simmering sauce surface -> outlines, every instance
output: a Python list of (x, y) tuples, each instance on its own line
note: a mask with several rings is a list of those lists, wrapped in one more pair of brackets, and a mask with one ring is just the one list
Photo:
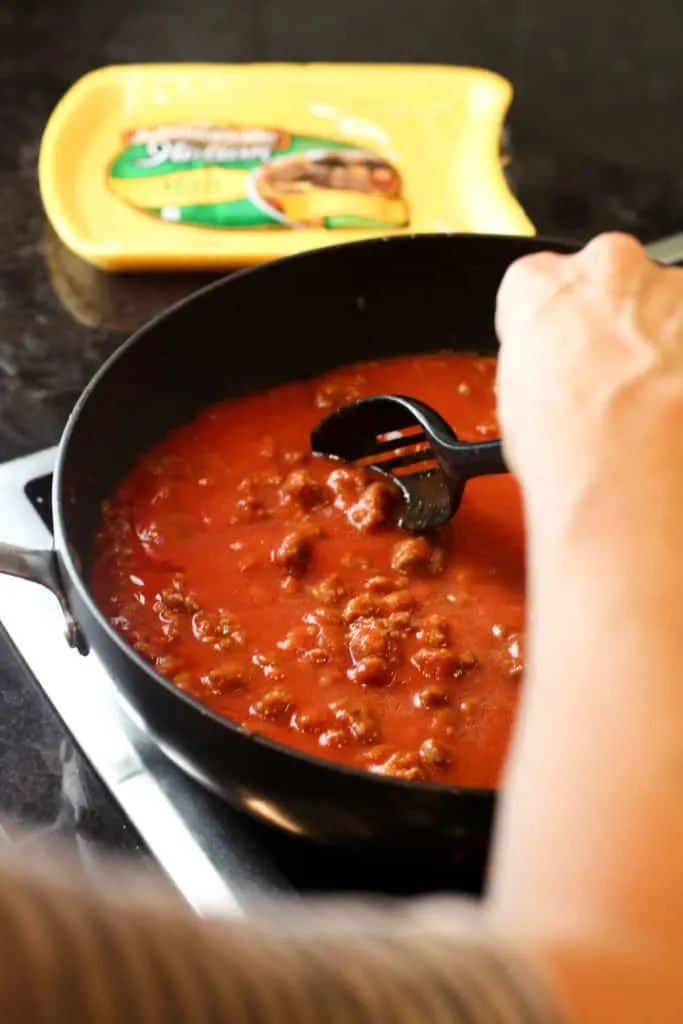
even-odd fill
[(497, 436), (494, 390), (495, 360), (446, 354), (402, 358), (347, 367), (318, 378), (219, 403), (170, 435), (141, 458), (105, 506), (96, 546), (92, 585), (97, 602), (120, 633), (165, 676), (217, 712), (285, 744), (329, 760), (406, 779), (491, 787), (499, 782), (523, 670), (524, 546), (521, 504), (516, 485), (510, 475), (470, 481), (460, 510), (449, 524), (427, 537), (408, 535), (394, 525), (397, 496), (393, 487), (369, 471), (310, 456), (309, 433), (323, 415), (352, 399), (382, 392), (407, 393), (434, 406), (466, 441)]

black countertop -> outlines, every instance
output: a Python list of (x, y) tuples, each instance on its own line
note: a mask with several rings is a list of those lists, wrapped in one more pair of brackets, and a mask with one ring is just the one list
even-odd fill
[[(127, 334), (161, 308), (210, 279), (199, 275), (114, 277), (95, 270), (67, 252), (45, 222), (37, 189), (36, 166), (41, 132), (52, 107), (73, 80), (91, 67), (114, 61), (150, 59), (250, 59), (279, 56), (259, 50), (259, 25), (248, 12), (252, 5), (231, 5), (231, 29), (241, 31), (244, 47), (216, 44), (217, 27), (224, 33), (229, 26), (211, 0), (201, 22), (189, 18), (186, 50), (178, 42), (185, 16), (178, 5), (154, 0), (144, 6), (127, 2), (107, 8), (80, 0), (64, 0), (59, 6), (36, 0), (25, 7), (12, 0), (0, 9), (0, 417), (0, 461), (56, 443), (72, 403), (93, 372)], [(74, 747), (49, 706), (0, 632), (0, 811), (38, 822), (38, 830), (55, 829), (74, 835), (79, 844), (94, 839), (127, 849), (138, 843)], [(683, 186), (666, 170), (642, 170), (570, 152), (552, 152), (535, 144), (528, 126), (515, 153), (512, 176), (519, 196), (541, 233), (582, 239), (605, 228), (625, 228), (647, 241), (677, 229), (683, 220)], [(407, 55), (387, 53), (387, 60)]]

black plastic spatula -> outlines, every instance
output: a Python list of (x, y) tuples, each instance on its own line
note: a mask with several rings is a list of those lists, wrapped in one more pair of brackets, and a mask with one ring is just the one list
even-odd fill
[(406, 503), (397, 524), (407, 531), (424, 531), (446, 523), (459, 508), (466, 482), (474, 477), (508, 472), (499, 440), (470, 443), (461, 442), (448, 423), (435, 410), (421, 402), (401, 395), (380, 395), (356, 401), (337, 410), (321, 421), (311, 434), (312, 452), (371, 468), (391, 477), (403, 494)]

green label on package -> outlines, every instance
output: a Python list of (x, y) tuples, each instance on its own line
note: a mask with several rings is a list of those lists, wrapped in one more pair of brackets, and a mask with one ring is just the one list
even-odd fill
[(399, 171), (383, 156), (338, 140), (291, 134), (282, 130), (254, 127), (178, 125), (133, 129), (125, 135), (125, 147), (109, 166), (107, 182), (110, 190), (127, 204), (169, 222), (219, 229), (309, 228), (401, 228), (409, 225), (410, 216)]

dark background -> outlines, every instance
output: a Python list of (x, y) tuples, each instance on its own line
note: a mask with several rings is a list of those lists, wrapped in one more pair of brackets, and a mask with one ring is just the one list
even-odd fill
[[(29, 107), (55, 101), (74, 79), (101, 63), (158, 59), (228, 61), (263, 60), (405, 61), (480, 64), (510, 77), (518, 90), (512, 123), (520, 143), (650, 168), (678, 167), (683, 153), (679, 114), (683, 100), (682, 48), (683, 6), (678, 0), (651, 0), (646, 4), (625, 4), (623, 0), (575, 0), (571, 4), (542, 0), (307, 0), (201, 0), (192, 4), (178, 0), (122, 0), (109, 6), (89, 0), (56, 0), (52, 2), (5, 0), (0, 11), (2, 75), (14, 78)], [(37, 71), (43, 83), (38, 91), (34, 85)]]

